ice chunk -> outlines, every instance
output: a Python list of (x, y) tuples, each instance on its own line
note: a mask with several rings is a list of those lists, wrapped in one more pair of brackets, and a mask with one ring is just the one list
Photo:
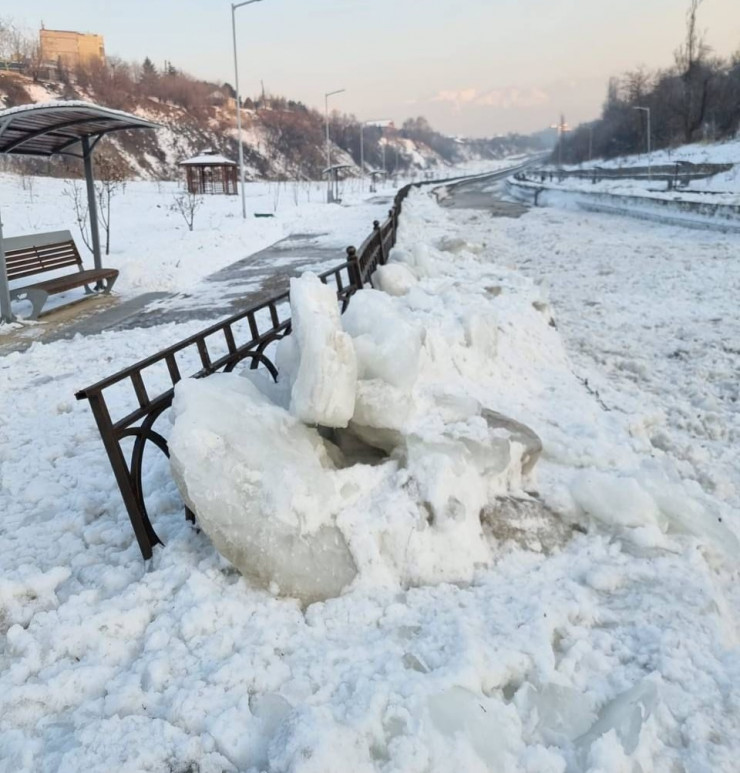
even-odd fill
[(490, 428), (494, 430), (499, 429), (506, 431), (513, 442), (521, 446), (521, 453), (522, 473), (526, 476), (532, 471), (538, 460), (543, 448), (541, 439), (530, 427), (498, 412), (487, 409), (482, 409), (481, 414)]
[(355, 406), (352, 424), (362, 426), (397, 430), (401, 430), (411, 413), (414, 405), (412, 397), (408, 392), (392, 386), (378, 379), (358, 381)]
[(357, 365), (355, 351), (351, 338), (341, 330), (340, 316), (335, 293), (312, 274), (305, 274), (300, 278), (291, 279), (290, 290), (293, 333), (298, 351), (298, 362), (292, 383), (290, 411), (305, 423), (334, 427), (346, 427), (353, 414), (357, 379)]
[(355, 295), (342, 320), (344, 330), (352, 336), (357, 356), (358, 379), (379, 379), (398, 388), (410, 388), (418, 376), (422, 339), (421, 330), (408, 322), (398, 310), (393, 300), (383, 293), (373, 290), (366, 290)]
[(428, 697), (428, 707), (431, 718), (438, 731), (447, 736), (462, 736), (491, 770), (510, 770), (511, 756), (516, 750), (521, 737), (521, 728), (517, 713), (499, 701), (481, 696), (461, 687), (453, 687), (445, 692)]
[(487, 313), (469, 313), (464, 322), (466, 344), (477, 351), (483, 357), (489, 359), (495, 358), (497, 352), (498, 328), (496, 318), (488, 311)]
[(381, 291), (391, 296), (401, 296), (406, 295), (409, 291), (418, 281), (412, 272), (404, 265), (400, 263), (391, 263), (378, 267), (373, 275), (373, 284)]
[(586, 733), (576, 740), (576, 746), (584, 758), (593, 742), (614, 730), (624, 750), (628, 755), (633, 753), (638, 746), (643, 725), (655, 710), (659, 699), (659, 692), (655, 679), (647, 677), (625, 692), (619, 695), (602, 708), (595, 723)]
[(594, 724), (597, 717), (589, 702), (582, 693), (568, 686), (546, 683), (539, 690), (527, 681), (517, 692), (514, 701), (521, 714), (536, 714), (536, 728), (545, 742), (557, 744), (564, 738), (571, 741), (585, 734)]
[(336, 595), (355, 577), (356, 567), (341, 533), (330, 516), (342, 500), (331, 474), (333, 466), (318, 432), (306, 427), (283, 409), (271, 403), (251, 382), (234, 374), (216, 374), (204, 380), (185, 380), (177, 384), (173, 406), (174, 426), (169, 443), (173, 473), (185, 501), (196, 514), (200, 525), (219, 551), (243, 573), (265, 586), (276, 583), (282, 592), (307, 602)]
[(672, 484), (652, 478), (645, 478), (640, 482), (649, 492), (668, 521), (668, 529), (691, 534), (701, 538), (707, 539), (729, 559), (737, 560), (740, 555), (740, 543), (734, 533), (725, 526), (721, 515), (710, 513), (700, 502), (688, 495), (683, 486)]
[(634, 478), (621, 477), (595, 470), (589, 470), (576, 474), (571, 483), (571, 493), (577, 503), (588, 516), (610, 526), (637, 527), (652, 525), (658, 525), (661, 519), (661, 513), (654, 499), (640, 485)]

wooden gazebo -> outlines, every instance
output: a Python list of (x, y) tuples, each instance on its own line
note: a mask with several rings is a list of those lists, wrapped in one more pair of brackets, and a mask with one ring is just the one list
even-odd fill
[(180, 162), (179, 166), (185, 167), (188, 192), (195, 194), (217, 194), (236, 195), (238, 191), (237, 186), (237, 164), (213, 150), (207, 150), (197, 156)]

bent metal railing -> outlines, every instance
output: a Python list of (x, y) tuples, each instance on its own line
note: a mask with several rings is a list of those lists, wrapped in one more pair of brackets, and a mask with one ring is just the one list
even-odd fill
[[(286, 291), (225, 319), (76, 393), (75, 398), (89, 402), (143, 557), (150, 558), (155, 545), (162, 543), (151, 523), (146, 506), (143, 481), (145, 450), (149, 442), (169, 457), (167, 439), (153, 427), (172, 403), (176, 384), (183, 378), (182, 369), (187, 361), (192, 361), (196, 370), (185, 375), (199, 379), (219, 371), (230, 372), (241, 362), (249, 360), (252, 370), (263, 365), (275, 381), (279, 373), (266, 351), (269, 346), (290, 333), (289, 295)], [(334, 286), (343, 313), (354, 293), (371, 283), (372, 274), (378, 266), (384, 264), (395, 242), (402, 202), (411, 188), (420, 184), (404, 186), (397, 194), (387, 219), (382, 225), (375, 220), (373, 231), (357, 250), (353, 247), (347, 248), (347, 261), (318, 276), (323, 283)], [(121, 401), (123, 395), (123, 415), (114, 417), (112, 407)], [(124, 451), (123, 442), (133, 438), (133, 447), (129, 458)], [(194, 522), (194, 515), (186, 509), (186, 517)]]

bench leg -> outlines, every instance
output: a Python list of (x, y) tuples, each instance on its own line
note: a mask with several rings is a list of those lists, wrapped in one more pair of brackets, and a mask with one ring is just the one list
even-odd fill
[(32, 290), (27, 290), (27, 298), (32, 304), (32, 312), (30, 319), (37, 320), (42, 309), (45, 304), (48, 297), (48, 293), (42, 290)]
[(117, 278), (118, 277), (109, 278), (102, 280), (98, 280), (92, 289), (88, 284), (84, 285), (84, 291), (86, 295), (94, 295), (99, 294), (101, 290), (105, 295), (110, 293)]
[(119, 275), (114, 276), (114, 277), (106, 279), (105, 282), (104, 294), (109, 294), (111, 291)]

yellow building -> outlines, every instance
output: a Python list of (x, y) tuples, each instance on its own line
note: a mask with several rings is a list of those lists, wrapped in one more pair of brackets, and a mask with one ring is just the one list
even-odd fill
[(66, 68), (73, 69), (79, 65), (95, 60), (105, 62), (105, 57), (103, 37), (95, 34), (86, 34), (70, 31), (40, 29), (40, 48), (42, 61), (51, 63), (61, 61)]

